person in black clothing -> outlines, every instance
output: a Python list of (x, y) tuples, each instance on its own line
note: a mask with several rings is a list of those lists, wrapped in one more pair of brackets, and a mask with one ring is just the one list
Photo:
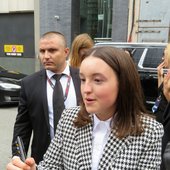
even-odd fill
[[(170, 151), (168, 155), (168, 150), (167, 152), (166, 147), (169, 141), (170, 142), (170, 103), (170, 72), (169, 70), (167, 74), (163, 74), (163, 68), (168, 64), (164, 64), (170, 62), (170, 44), (168, 44), (164, 51), (164, 60), (158, 67), (158, 87), (159, 85), (158, 92), (159, 94), (154, 107), (157, 109), (153, 110), (156, 116), (157, 121), (158, 121), (163, 124), (164, 128), (164, 135), (162, 139), (162, 159), (161, 170), (167, 170), (167, 167), (165, 167), (167, 164), (167, 160), (169, 155), (169, 161), (170, 159)], [(166, 68), (168, 68), (167, 66)], [(166, 165), (165, 163), (166, 161)]]

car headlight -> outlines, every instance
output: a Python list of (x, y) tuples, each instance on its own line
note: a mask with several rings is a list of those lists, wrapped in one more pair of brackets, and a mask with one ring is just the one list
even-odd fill
[(0, 82), (0, 89), (7, 90), (17, 90), (21, 88), (19, 85), (8, 83), (4, 82)]

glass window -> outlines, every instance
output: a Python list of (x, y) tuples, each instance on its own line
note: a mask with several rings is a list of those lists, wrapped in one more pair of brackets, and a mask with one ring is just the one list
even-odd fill
[(143, 67), (157, 68), (157, 66), (161, 63), (163, 55), (164, 48), (160, 48), (158, 47), (156, 48), (148, 48), (148, 49), (143, 65)]
[(113, 0), (80, 0), (80, 32), (83, 33), (85, 32), (91, 35), (93, 39), (94, 38), (111, 38), (112, 26), (112, 10)]

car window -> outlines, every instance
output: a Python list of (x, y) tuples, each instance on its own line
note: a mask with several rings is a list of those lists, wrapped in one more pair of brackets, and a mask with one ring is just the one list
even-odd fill
[(148, 48), (147, 51), (143, 64), (143, 67), (156, 68), (157, 68), (157, 66), (161, 63), (163, 55), (164, 48)]
[(135, 50), (134, 48), (133, 57), (135, 62), (137, 65), (139, 61), (142, 54), (144, 50), (144, 48), (136, 48)]
[(142, 54), (144, 50), (144, 48), (122, 48), (123, 50), (127, 50), (131, 52), (133, 57), (134, 62), (135, 62), (137, 65), (139, 61)]
[(163, 55), (164, 47), (165, 49), (166, 44), (155, 45), (155, 44), (142, 44), (135, 43), (137, 44), (123, 43), (113, 43), (115, 44), (109, 43), (97, 43), (96, 46), (111, 46), (123, 49), (123, 50), (127, 50), (131, 52), (133, 57), (134, 62), (137, 64), (140, 69), (145, 69), (143, 68), (150, 69), (156, 69), (159, 64), (161, 63)]

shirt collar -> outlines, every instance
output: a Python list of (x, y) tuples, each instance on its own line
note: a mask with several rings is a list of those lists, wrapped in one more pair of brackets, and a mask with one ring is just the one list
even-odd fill
[(93, 114), (93, 120), (94, 124), (93, 127), (93, 131), (95, 131), (97, 127), (100, 123), (104, 124), (108, 131), (109, 130), (111, 129), (111, 123), (112, 117), (104, 121), (99, 120), (95, 114)]
[[(61, 72), (65, 75), (69, 76), (70, 75), (70, 71), (68, 63), (67, 64), (63, 72)], [(46, 70), (46, 73), (49, 79), (51, 79), (51, 78), (55, 73), (50, 70)]]

